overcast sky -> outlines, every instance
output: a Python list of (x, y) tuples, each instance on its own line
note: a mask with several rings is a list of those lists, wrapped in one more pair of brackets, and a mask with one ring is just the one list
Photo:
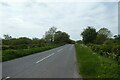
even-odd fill
[(80, 33), (88, 26), (92, 26), (98, 30), (103, 27), (105, 27), (111, 30), (112, 34), (117, 34), (118, 32), (118, 3), (116, 2), (45, 2), (41, 2), (37, 0), (1, 0), (0, 3), (0, 29), (2, 29), (2, 32), (0, 32), (0, 37), (4, 36), (2, 35), (4, 34), (8, 34), (14, 37), (19, 37), (23, 36), (33, 38), (35, 37), (42, 38), (46, 30), (47, 31), (50, 27), (54, 26), (58, 28), (57, 30), (60, 30), (66, 32), (70, 35), (70, 38), (74, 40), (78, 40), (81, 39)]

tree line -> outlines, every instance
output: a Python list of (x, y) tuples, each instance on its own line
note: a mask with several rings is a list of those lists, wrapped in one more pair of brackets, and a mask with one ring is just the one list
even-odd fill
[(120, 62), (120, 35), (114, 35), (114, 37), (112, 37), (112, 35), (111, 31), (106, 28), (104, 28), (104, 27), (100, 29), (99, 29), (97, 32), (95, 28), (89, 26), (85, 29), (84, 29), (82, 33), (81, 34), (81, 35), (83, 39), (76, 42), (78, 43), (82, 43), (86, 45), (91, 48), (91, 49), (97, 53), (98, 53), (106, 57), (111, 58), (118, 61), (119, 64)]
[(74, 41), (70, 39), (70, 37), (68, 33), (60, 31), (59, 30), (58, 32), (56, 27), (52, 27), (47, 31), (46, 31), (43, 37), (44, 38), (31, 38), (33, 39), (25, 37), (13, 38), (12, 36), (8, 35), (4, 35), (4, 39), (2, 39), (2, 61), (5, 61), (21, 57), (25, 56), (39, 52), (40, 52), (54, 48), (55, 48), (62, 45), (72, 43), (74, 43)]
[(37, 47), (43, 47), (49, 45), (62, 45), (70, 43), (74, 43), (74, 41), (70, 39), (70, 35), (68, 33), (60, 31), (59, 30), (58, 32), (56, 27), (53, 27), (49, 28), (49, 30), (45, 32), (44, 36), (42, 37), (44, 38), (35, 38), (31, 39), (26, 37), (12, 38), (12, 36), (8, 35), (4, 35), (4, 39), (2, 39), (2, 48), (3, 50), (12, 49), (27, 49)]
[[(75, 42), (76, 41), (74, 41), (70, 39), (70, 35), (68, 33), (61, 31), (57, 31), (57, 28), (53, 26), (54, 27), (49, 28), (49, 30), (45, 32), (45, 33), (43, 37), (44, 38), (35, 38), (31, 39), (26, 37), (12, 38), (12, 36), (8, 35), (4, 35), (4, 39), (2, 39), (2, 49), (4, 53), (4, 50), (16, 50), (24, 49), (28, 49), (30, 50), (31, 48), (46, 47), (48, 48), (43, 49), (46, 50), (44, 49), (49, 49), (48, 47), (53, 46), (51, 47), (56, 46), (58, 46), (66, 44), (82, 43), (84, 44), (91, 48), (91, 49), (97, 53), (99, 53), (99, 54), (113, 59), (118, 61), (119, 63), (120, 61), (120, 35), (114, 35), (114, 37), (112, 37), (112, 35), (111, 31), (106, 28), (102, 28), (97, 31), (96, 30), (96, 29), (90, 26), (89, 26), (85, 29), (83, 31), (80, 35), (81, 35), (83, 39)], [(8, 55), (9, 51), (7, 53)], [(39, 51), (38, 49), (37, 51)], [(33, 52), (35, 52), (34, 50)]]

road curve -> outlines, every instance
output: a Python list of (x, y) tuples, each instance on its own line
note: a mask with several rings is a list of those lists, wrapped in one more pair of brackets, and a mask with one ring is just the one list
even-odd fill
[(2, 66), (3, 70), (2, 74), (3, 78), (77, 78), (79, 77), (76, 65), (75, 48), (73, 44), (69, 44), (56, 48), (46, 51), (34, 54), (20, 58), (12, 60), (5, 62), (3, 62)]

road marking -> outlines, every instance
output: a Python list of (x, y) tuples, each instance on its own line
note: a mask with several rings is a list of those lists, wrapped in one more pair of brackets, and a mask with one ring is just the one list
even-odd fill
[(55, 54), (56, 53), (53, 53), (49, 55), (38, 61), (35, 63), (38, 63), (46, 59)]
[(6, 79), (7, 79), (11, 77), (7, 76)]
[(61, 49), (56, 52), (59, 52), (63, 50), (64, 49)]
[(2, 80), (6, 80), (10, 78), (8, 75), (7, 77), (0, 79)]

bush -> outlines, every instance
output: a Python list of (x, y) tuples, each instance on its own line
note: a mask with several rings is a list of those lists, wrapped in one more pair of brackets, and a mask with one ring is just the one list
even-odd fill
[(89, 80), (93, 80), (93, 78), (102, 80), (108, 80), (106, 79), (111, 78), (111, 80), (118, 80), (120, 77), (120, 68), (119, 70), (120, 66), (120, 65), (117, 64), (117, 62), (111, 59), (105, 57), (98, 54), (92, 54), (94, 53), (89, 47), (85, 47), (81, 45), (77, 44), (76, 46), (75, 44), (76, 49), (77, 57), (78, 66), (80, 71), (80, 73), (85, 80), (87, 79), (85, 78), (91, 79)]
[(9, 60), (12, 58), (12, 59), (16, 58), (17, 55), (15, 50), (6, 50), (4, 51), (3, 49), (2, 54), (3, 52), (2, 57), (3, 62), (4, 61)]
[(120, 59), (120, 45), (113, 44), (109, 44), (108, 40), (106, 43), (102, 45), (92, 44), (88, 44), (86, 45), (92, 49), (92, 51), (93, 51), (100, 54), (101, 55), (105, 56), (109, 58), (111, 58), (115, 60), (120, 61), (119, 57)]
[(115, 58), (118, 62), (120, 65), (120, 45), (117, 45), (112, 48), (114, 49), (112, 49), (115, 54)]
[(48, 45), (50, 46), (41, 47), (33, 48), (25, 49), (13, 50), (14, 49), (7, 50), (3, 50), (2, 56), (2, 60), (5, 61), (6, 61), (17, 58), (25, 56), (39, 52), (40, 52), (51, 49), (57, 47), (56, 45), (50, 45), (52, 46)]

